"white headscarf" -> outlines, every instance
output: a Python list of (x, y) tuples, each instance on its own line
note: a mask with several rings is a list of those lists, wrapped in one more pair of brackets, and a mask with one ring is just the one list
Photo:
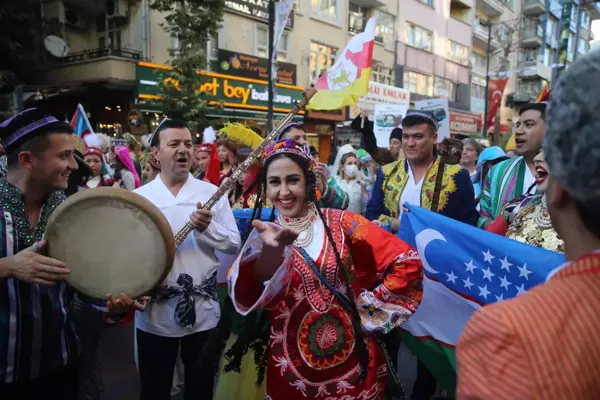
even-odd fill
[(339, 173), (339, 169), (341, 165), (341, 160), (344, 155), (348, 153), (355, 152), (355, 150), (352, 145), (348, 144), (345, 145), (339, 148), (336, 156), (335, 161), (330, 171), (332, 176), (337, 176)]

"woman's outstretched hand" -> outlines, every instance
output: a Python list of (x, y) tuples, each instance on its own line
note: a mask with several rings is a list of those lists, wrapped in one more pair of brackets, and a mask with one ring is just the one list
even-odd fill
[(259, 220), (255, 220), (251, 223), (258, 233), (264, 244), (259, 258), (255, 264), (254, 273), (255, 280), (260, 283), (267, 281), (272, 277), (284, 260), (284, 251), (285, 247), (292, 245), (298, 236), (298, 234), (289, 228), (285, 228), (275, 224), (265, 223)]
[(252, 223), (253, 227), (257, 230), (265, 246), (274, 249), (282, 249), (289, 245), (292, 245), (298, 236), (298, 234), (289, 228), (287, 228), (274, 224), (266, 224), (259, 220), (254, 220)]

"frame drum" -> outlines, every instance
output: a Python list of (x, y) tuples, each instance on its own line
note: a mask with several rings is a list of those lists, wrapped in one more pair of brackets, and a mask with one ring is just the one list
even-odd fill
[(106, 300), (107, 293), (118, 297), (122, 292), (134, 299), (149, 294), (163, 282), (172, 267), (175, 251), (173, 232), (167, 220), (159, 209), (142, 196), (122, 189), (102, 187), (80, 191), (67, 199), (52, 214), (47, 224), (44, 237), (47, 241), (48, 256), (63, 261), (71, 272), (66, 282), (80, 293), (96, 299)]

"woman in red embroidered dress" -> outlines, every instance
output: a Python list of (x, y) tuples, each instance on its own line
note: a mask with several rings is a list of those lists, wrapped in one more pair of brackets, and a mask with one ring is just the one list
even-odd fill
[[(245, 315), (259, 309), (266, 309), (270, 326), (268, 334), (268, 352), (262, 356), (267, 365), (267, 400), (285, 400), (320, 398), (328, 400), (382, 399), (386, 388), (387, 368), (382, 351), (375, 336), (399, 327), (415, 312), (421, 299), (423, 267), (416, 251), (399, 239), (360, 216), (346, 211), (319, 208), (311, 157), (304, 148), (289, 139), (272, 145), (264, 154), (259, 193), (264, 193), (278, 211), (277, 223), (252, 222), (255, 228), (230, 272), (228, 281), (231, 300), (239, 313)], [(234, 359), (250, 347), (256, 351), (255, 336), (249, 333), (239, 336), (246, 344), (235, 344), (227, 355)], [(259, 199), (256, 206), (260, 207), (264, 199)]]

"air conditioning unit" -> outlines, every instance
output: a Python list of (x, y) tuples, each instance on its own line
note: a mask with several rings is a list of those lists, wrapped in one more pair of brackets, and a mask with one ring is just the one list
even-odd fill
[(65, 24), (65, 12), (63, 2), (58, 0), (54, 0), (56, 1), (46, 2), (42, 3), (43, 18), (48, 21), (56, 21), (61, 24)]
[(76, 29), (83, 30), (86, 28), (86, 21), (76, 10), (71, 8), (65, 7), (64, 10), (64, 24), (68, 26)]
[(129, 5), (128, 0), (106, 0), (106, 15), (107, 19), (127, 19), (129, 11)]

